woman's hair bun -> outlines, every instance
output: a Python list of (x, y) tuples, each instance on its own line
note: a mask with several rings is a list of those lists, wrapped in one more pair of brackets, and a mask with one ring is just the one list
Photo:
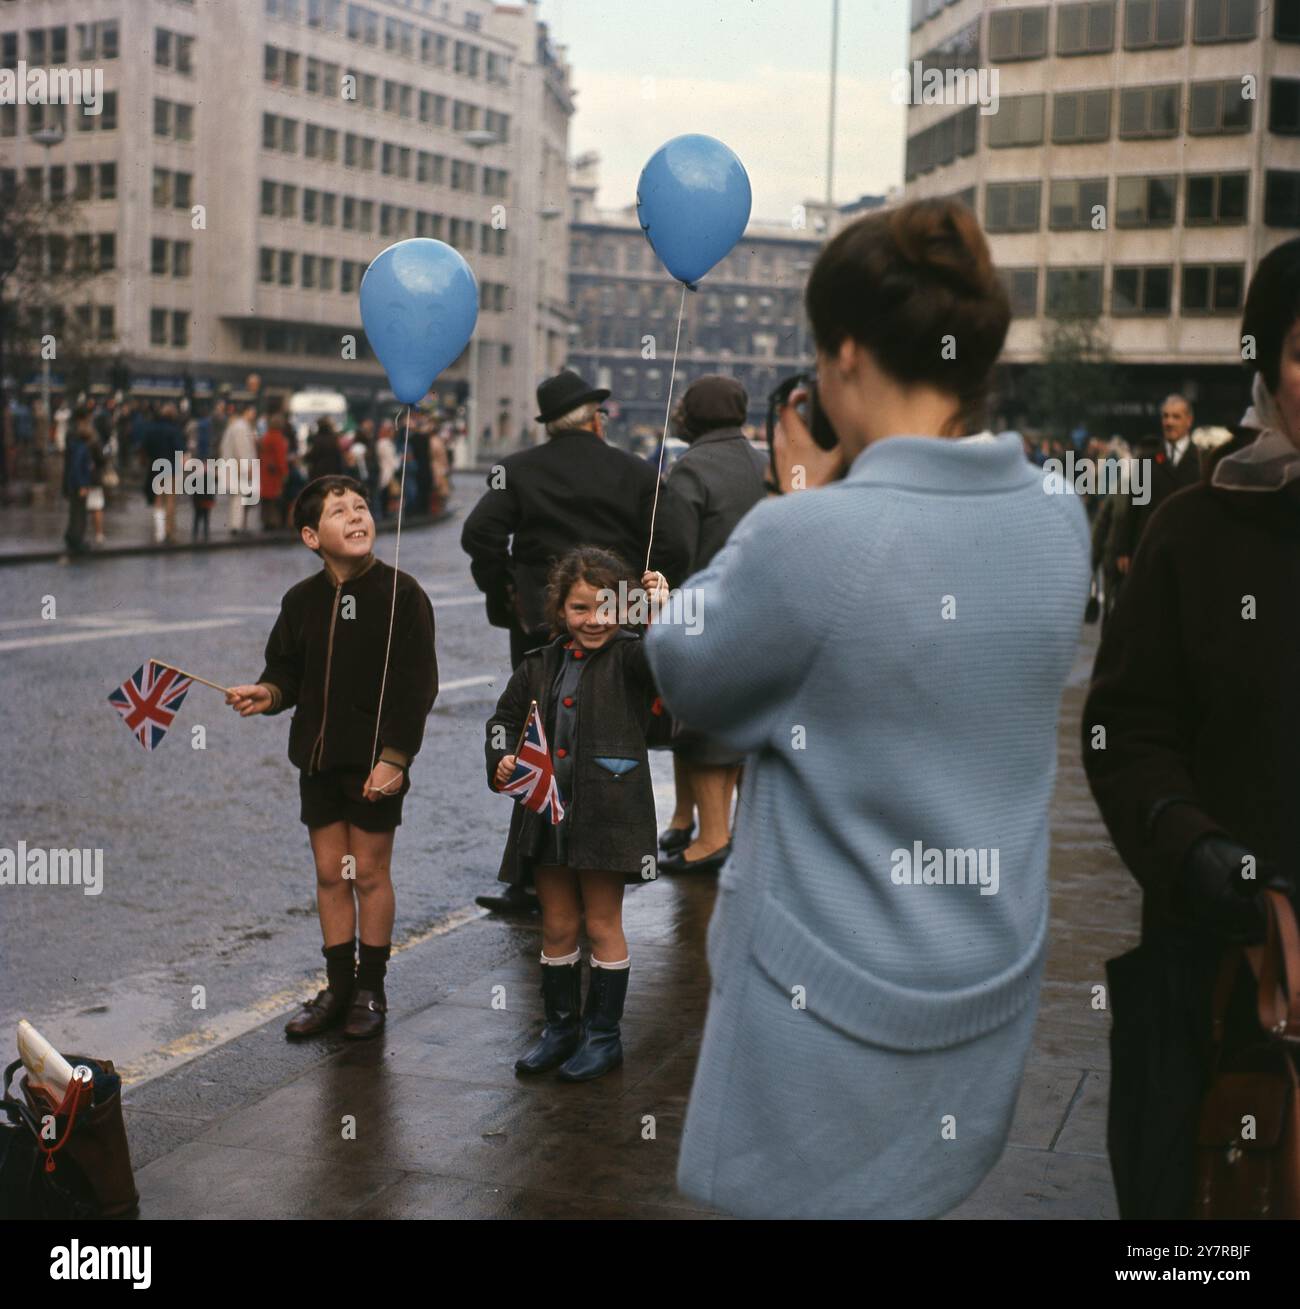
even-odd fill
[(847, 337), (869, 351), (886, 374), (904, 384), (926, 383), (955, 396), (960, 404), (962, 426), (971, 431), (979, 419), (991, 372), (1010, 326), (1010, 302), (974, 212), (956, 200), (936, 199), (914, 202), (863, 217), (840, 231), (822, 251), (810, 275), (805, 300), (818, 349), (833, 354)]
[(898, 208), (888, 215), (889, 230), (901, 259), (919, 269), (927, 269), (957, 289), (973, 296), (986, 294), (996, 277), (987, 243), (972, 210), (954, 200), (926, 200)]

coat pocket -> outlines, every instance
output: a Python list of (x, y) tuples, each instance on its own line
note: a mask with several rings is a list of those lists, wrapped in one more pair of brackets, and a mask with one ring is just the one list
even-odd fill
[(1047, 923), (1046, 909), (1032, 943), (1022, 958), (1001, 973), (965, 988), (918, 991), (876, 976), (832, 950), (774, 898), (764, 893), (756, 912), (750, 949), (761, 970), (788, 995), (800, 986), (809, 1013), (863, 1043), (898, 1051), (936, 1050), (973, 1040), (1005, 1025), (1036, 997), (1045, 956)]
[(617, 779), (629, 773), (639, 766), (640, 760), (633, 758), (606, 756), (596, 756), (592, 761), (603, 770)]

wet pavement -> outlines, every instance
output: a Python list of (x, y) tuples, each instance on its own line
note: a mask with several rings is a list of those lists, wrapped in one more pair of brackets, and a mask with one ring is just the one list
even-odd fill
[[(145, 1217), (523, 1217), (693, 1218), (713, 1216), (675, 1191), (676, 1156), (709, 994), (703, 943), (717, 879), (682, 875), (629, 891), (625, 918), (633, 964), (624, 1028), (625, 1064), (598, 1082), (579, 1085), (515, 1077), (512, 1064), (542, 1021), (536, 978), (539, 931), (534, 923), (478, 916), (401, 954), (390, 969), (390, 1025), (379, 1041), (355, 1047), (332, 1035), (302, 1048), (283, 1041), (282, 1017), (126, 1094), (127, 1113)], [(1134, 944), (1138, 919), (1138, 895), (1106, 840), (1078, 763), (1077, 730), (1091, 642), (1063, 703), (1060, 766), (1054, 811), (1052, 944), (1035, 1036), (1007, 1151), (981, 1187), (949, 1217), (1106, 1219), (1118, 1216), (1105, 1153), (1108, 1015), (1093, 1004), (1106, 959)]]

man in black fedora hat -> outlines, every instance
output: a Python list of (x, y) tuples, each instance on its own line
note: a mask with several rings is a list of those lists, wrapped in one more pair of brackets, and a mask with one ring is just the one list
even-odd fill
[[(487, 475), (488, 489), (465, 521), (460, 544), (470, 557), (472, 577), (486, 598), (488, 622), (509, 629), (512, 665), (517, 667), (526, 652), (552, 639), (545, 616), (545, 589), (551, 563), (577, 545), (593, 545), (614, 551), (639, 572), (644, 564), (658, 477), (653, 466), (606, 443), (602, 404), (611, 392), (591, 386), (574, 371), (566, 370), (537, 386), (538, 422), (546, 424), (547, 443), (508, 456)], [(654, 546), (650, 566), (675, 583), (683, 582), (690, 552), (673, 506), (661, 498), (655, 518)], [(477, 896), (477, 903), (498, 912), (535, 912), (536, 896), (510, 886), (503, 895)]]

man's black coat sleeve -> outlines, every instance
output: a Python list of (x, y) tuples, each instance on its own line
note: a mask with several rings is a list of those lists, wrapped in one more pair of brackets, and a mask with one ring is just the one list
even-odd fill
[(509, 626), (513, 612), (510, 599), (512, 576), (509, 542), (520, 521), (520, 506), (507, 468), (503, 486), (493, 487), (492, 482), (499, 474), (489, 474), (489, 488), (465, 520), (461, 540), (462, 549), (470, 556), (472, 578), (486, 598), (489, 621), (496, 626)]

